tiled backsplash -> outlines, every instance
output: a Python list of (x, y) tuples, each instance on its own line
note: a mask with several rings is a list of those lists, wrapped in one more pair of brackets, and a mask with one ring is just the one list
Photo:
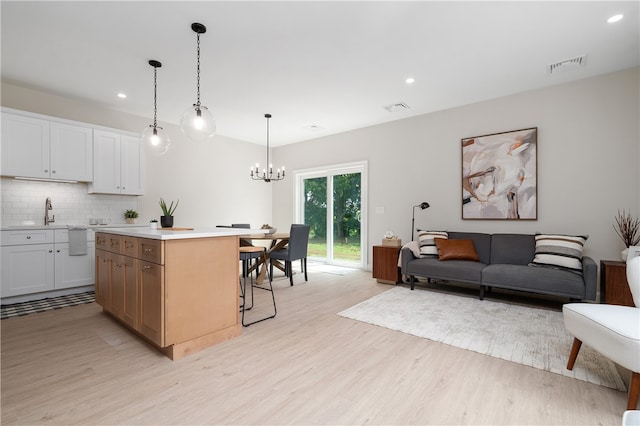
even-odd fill
[(84, 183), (64, 183), (15, 180), (11, 178), (1, 178), (1, 207), (0, 226), (6, 226), (21, 225), (23, 221), (30, 220), (34, 221), (36, 225), (42, 225), (44, 221), (44, 213), (45, 201), (47, 197), (51, 198), (53, 209), (48, 213), (55, 216), (55, 224), (59, 225), (78, 224), (89, 224), (89, 218), (110, 218), (112, 223), (126, 223), (123, 214), (126, 209), (138, 209), (137, 196), (93, 194), (88, 194), (88, 185)]

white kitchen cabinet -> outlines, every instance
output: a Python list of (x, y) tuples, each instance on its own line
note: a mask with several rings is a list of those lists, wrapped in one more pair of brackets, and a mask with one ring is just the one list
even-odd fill
[(83, 181), (87, 182), (93, 180), (93, 130), (89, 127), (53, 121), (41, 118), (2, 112), (2, 175), (46, 179), (54, 179)]
[(39, 230), (27, 231), (22, 230), (18, 231), (2, 231), (1, 263), (2, 267), (0, 274), (1, 282), (0, 286), (1, 292), (0, 297), (8, 297), (31, 293), (53, 290), (55, 281), (54, 270), (54, 235), (53, 230)]
[(87, 230), (87, 255), (69, 256), (69, 238), (67, 229), (35, 229), (25, 230), (1, 230), (1, 272), (0, 297), (5, 298), (92, 285), (95, 283), (95, 233), (91, 230)]
[(55, 230), (55, 242), (54, 246), (55, 256), (55, 272), (54, 289), (63, 289), (88, 285), (93, 285), (95, 282), (95, 234), (91, 229), (87, 231), (87, 255), (69, 256), (69, 238), (67, 229)]
[(89, 193), (98, 193), (132, 195), (143, 195), (144, 190), (143, 181), (144, 165), (140, 142), (139, 138), (124, 134), (100, 130), (94, 130), (94, 180), (89, 186)]

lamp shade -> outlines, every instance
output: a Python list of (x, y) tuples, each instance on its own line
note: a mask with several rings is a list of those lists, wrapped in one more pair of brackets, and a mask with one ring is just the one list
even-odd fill
[(159, 156), (165, 154), (169, 149), (171, 142), (168, 134), (162, 127), (150, 125), (144, 129), (142, 136), (144, 145), (151, 154)]
[(194, 105), (183, 112), (181, 119), (181, 130), (188, 138), (194, 141), (204, 141), (212, 137), (216, 131), (216, 124), (213, 115), (206, 106), (199, 105)]

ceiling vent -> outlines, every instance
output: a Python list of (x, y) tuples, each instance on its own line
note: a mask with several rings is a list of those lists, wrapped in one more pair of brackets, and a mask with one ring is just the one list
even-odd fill
[(410, 108), (406, 103), (402, 102), (398, 102), (398, 103), (391, 104), (383, 107), (390, 112), (396, 112), (400, 111), (407, 110)]
[(573, 71), (586, 66), (586, 62), (587, 56), (585, 55), (576, 57), (548, 65), (547, 72), (550, 74), (561, 72)]

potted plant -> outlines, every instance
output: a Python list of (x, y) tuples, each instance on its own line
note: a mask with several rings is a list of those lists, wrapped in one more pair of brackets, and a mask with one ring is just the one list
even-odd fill
[(179, 200), (176, 201), (175, 206), (173, 200), (168, 207), (163, 198), (161, 198), (159, 203), (163, 214), (160, 219), (161, 225), (163, 228), (169, 228), (173, 227), (173, 215), (179, 203)]
[(124, 216), (127, 224), (135, 224), (136, 220), (139, 216), (138, 212), (132, 209), (131, 209), (124, 211)]
[(621, 253), (621, 257), (623, 261), (626, 261), (629, 246), (637, 246), (640, 242), (640, 220), (634, 218), (629, 214), (624, 209), (622, 213), (618, 212), (613, 225), (615, 231), (624, 243), (626, 248)]

